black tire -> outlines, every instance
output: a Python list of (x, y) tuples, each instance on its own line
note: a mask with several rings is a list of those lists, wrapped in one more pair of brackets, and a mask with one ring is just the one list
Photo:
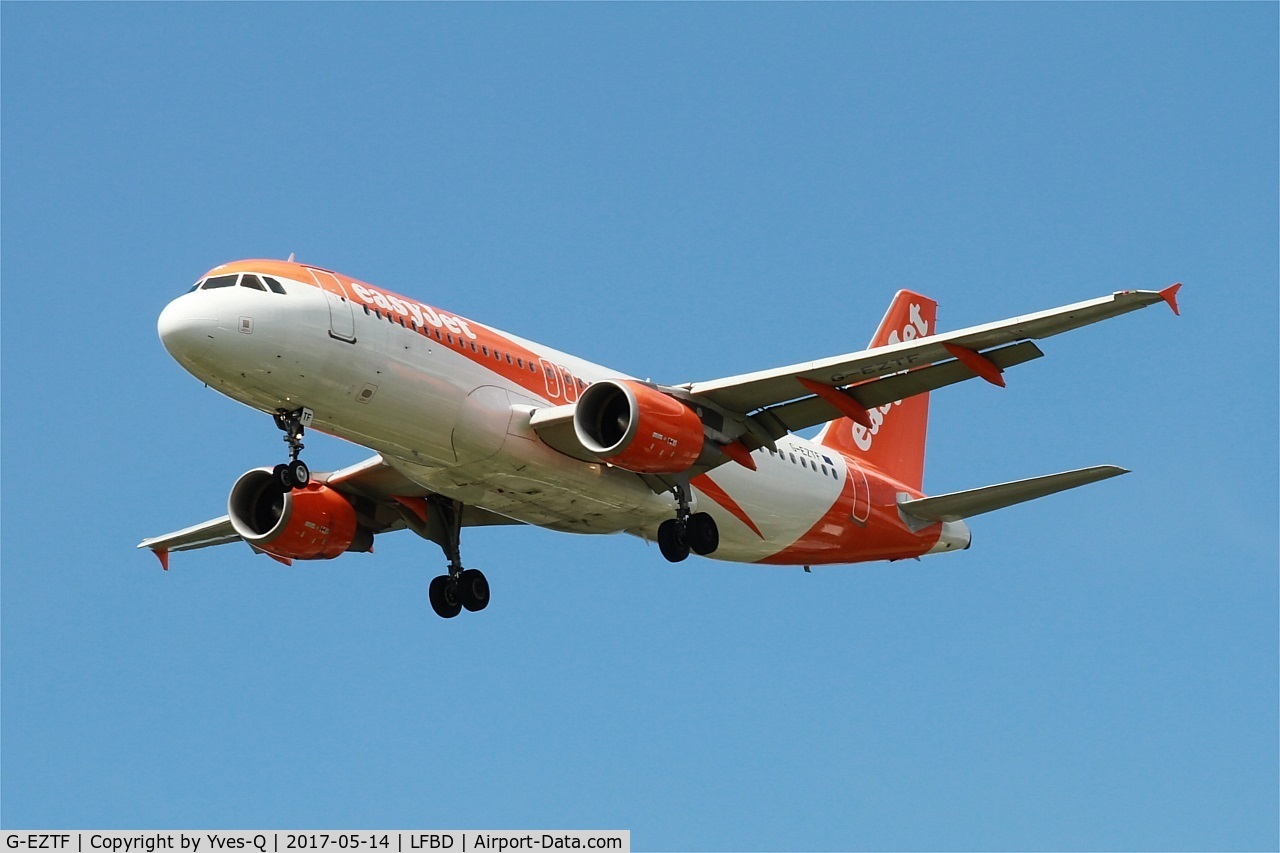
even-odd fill
[(708, 513), (700, 512), (690, 516), (686, 526), (689, 545), (693, 552), (702, 555), (712, 554), (718, 548), (719, 540), (718, 528), (715, 521)]
[(432, 608), (438, 616), (446, 619), (455, 617), (460, 613), (462, 606), (460, 601), (457, 583), (446, 574), (433, 579), (429, 586), (429, 598)]
[(286, 467), (294, 488), (301, 488), (306, 486), (310, 480), (310, 472), (308, 466), (301, 459), (290, 461)]
[(490, 589), (487, 579), (481, 571), (474, 569), (462, 571), (458, 579), (458, 594), (461, 605), (469, 611), (476, 612), (483, 610), (490, 602)]
[(682, 561), (688, 557), (690, 550), (685, 529), (676, 519), (668, 519), (659, 526), (658, 533), (658, 542), (660, 550), (666, 560), (673, 563)]
[(293, 479), (287, 464), (279, 464), (274, 467), (272, 473), (272, 479), (275, 485), (279, 487), (282, 491), (287, 492), (293, 488)]

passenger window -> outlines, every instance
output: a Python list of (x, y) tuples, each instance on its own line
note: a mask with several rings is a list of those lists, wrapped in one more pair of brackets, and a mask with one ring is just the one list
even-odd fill
[(801, 457), (800, 461), (800, 465), (804, 468), (808, 468), (807, 460), (803, 457)]
[(210, 277), (204, 284), (204, 289), (210, 289), (234, 286), (236, 282), (237, 276), (233, 275), (226, 275)]
[(793, 453), (789, 453), (790, 460), (793, 465), (797, 462), (795, 455)]
[[(524, 369), (524, 364), (523, 359), (518, 357), (516, 361), (520, 369)], [(507, 360), (509, 364), (511, 360), (511, 357), (507, 354)]]
[(825, 476), (826, 476), (828, 472), (826, 466), (824, 465), (822, 466), (821, 467), (821, 473)]
[(505, 355), (505, 359), (508, 364), (512, 364), (512, 358), (509, 353)]
[(487, 357), (489, 356), (489, 350), (487, 346), (482, 345), (481, 349), (484, 356)]
[(450, 334), (446, 334), (446, 338), (448, 343), (452, 345), (454, 342), (452, 337)]
[(257, 275), (250, 274), (243, 274), (240, 281), (240, 286), (265, 292), (266, 288)]
[(470, 341), (470, 347), (473, 352), (478, 352), (477, 346), (473, 340), (471, 343)]

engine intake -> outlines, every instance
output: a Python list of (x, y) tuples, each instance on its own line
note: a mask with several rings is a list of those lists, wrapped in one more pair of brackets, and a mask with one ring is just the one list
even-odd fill
[(579, 442), (592, 453), (618, 467), (638, 473), (671, 474), (686, 471), (695, 463), (702, 451), (704, 442), (703, 425), (698, 415), (681, 401), (640, 382), (629, 380), (604, 380), (589, 385), (578, 400), (574, 413), (574, 430)]
[(275, 482), (270, 468), (258, 468), (244, 473), (233, 486), (228, 501), (228, 512), (233, 528), (246, 542), (274, 556), (290, 559), (330, 559), (346, 551), (367, 551), (372, 549), (372, 533), (358, 525), (354, 508), (341, 494), (325, 485), (313, 482), (302, 488), (283, 492)]

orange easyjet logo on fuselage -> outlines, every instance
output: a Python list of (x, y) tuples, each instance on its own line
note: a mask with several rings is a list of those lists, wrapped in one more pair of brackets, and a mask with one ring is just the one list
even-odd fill
[(477, 340), (478, 336), (473, 332), (465, 319), (433, 308), (423, 303), (404, 300), (375, 288), (353, 280), (348, 280), (352, 290), (364, 303), (389, 311), (394, 311), (403, 317), (412, 317), (419, 326), (428, 323), (437, 328), (444, 328), (457, 335), (464, 335), (473, 340)]

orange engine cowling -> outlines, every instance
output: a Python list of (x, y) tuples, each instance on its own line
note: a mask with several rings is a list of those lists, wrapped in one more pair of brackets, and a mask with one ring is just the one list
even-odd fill
[(703, 449), (704, 439), (703, 425), (698, 415), (681, 401), (640, 382), (628, 380), (605, 380), (593, 383), (585, 389), (577, 403), (574, 414), (574, 429), (579, 442), (588, 450), (613, 465), (637, 473), (672, 474), (686, 471), (695, 463)]
[(327, 486), (313, 482), (302, 488), (284, 492), (274, 482), (270, 468), (258, 468), (245, 473), (234, 484), (228, 500), (228, 511), (231, 523), (238, 534), (251, 545), (274, 556), (289, 559), (330, 559), (346, 551), (369, 551), (372, 546), (372, 533), (358, 526), (355, 510), (345, 497)]

